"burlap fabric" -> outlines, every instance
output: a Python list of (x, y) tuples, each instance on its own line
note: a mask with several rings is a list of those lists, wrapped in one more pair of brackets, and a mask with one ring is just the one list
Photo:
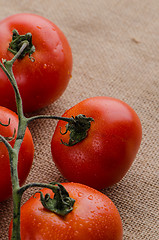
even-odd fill
[[(118, 98), (128, 103), (138, 114), (141, 120), (143, 128), (143, 137), (140, 150), (133, 165), (127, 174), (119, 183), (112, 187), (101, 191), (113, 200), (119, 211), (122, 219), (124, 231), (124, 240), (158, 240), (159, 236), (157, 230), (159, 221), (158, 214), (158, 194), (158, 146), (159, 112), (158, 108), (159, 102), (159, 0), (94, 0), (69, 0), (65, 1), (59, 0), (48, 0), (44, 1), (40, 0), (33, 1), (17, 0), (0, 0), (0, 20), (14, 13), (27, 12), (35, 13), (48, 18), (61, 28), (67, 37), (72, 48), (74, 62), (72, 78), (67, 89), (61, 98), (50, 106), (37, 113), (62, 115), (64, 111), (84, 99), (89, 97), (103, 95)], [(35, 157), (33, 166), (29, 176), (26, 182), (40, 181), (38, 182), (65, 181), (52, 162), (50, 147), (50, 143), (53, 132), (56, 125), (56, 121), (39, 121), (33, 123), (30, 127), (34, 140), (35, 148)], [(12, 214), (12, 201), (8, 200), (0, 204), (0, 240), (6, 240), (8, 237), (8, 227)], [(23, 203), (30, 196), (31, 192), (27, 192), (23, 199)]]

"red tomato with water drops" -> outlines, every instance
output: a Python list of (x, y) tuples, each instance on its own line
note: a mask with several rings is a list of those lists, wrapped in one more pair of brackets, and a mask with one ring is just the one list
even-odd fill
[(66, 130), (66, 122), (60, 120), (58, 123), (52, 138), (51, 149), (54, 162), (64, 177), (70, 181), (82, 183), (98, 189), (101, 189), (112, 185), (120, 181), (125, 175), (129, 169), (135, 158), (140, 146), (142, 135), (142, 129), (140, 119), (134, 110), (126, 103), (117, 99), (108, 97), (92, 97), (94, 98), (89, 98), (77, 104), (65, 112), (63, 116), (68, 118), (82, 114), (87, 117), (91, 117), (95, 120), (91, 122), (91, 126), (85, 139), (78, 143), (72, 146), (66, 146), (60, 142), (68, 143), (70, 138), (69, 131), (64, 135), (62, 135)]
[[(8, 50), (9, 45), (12, 39), (12, 32), (15, 28), (20, 35), (24, 35), (28, 32), (32, 34), (32, 42), (35, 47), (35, 51), (30, 57), (35, 60), (32, 62), (28, 55), (21, 59), (16, 60), (13, 66), (13, 72), (15, 76), (23, 102), (24, 111), (29, 112), (37, 110), (50, 104), (61, 96), (66, 88), (70, 79), (72, 70), (72, 54), (70, 46), (63, 32), (53, 23), (44, 17), (28, 13), (23, 13), (10, 16), (1, 21), (0, 22), (0, 59), (4, 59), (8, 60), (12, 59), (14, 55)], [(16, 107), (14, 93), (13, 89), (7, 77), (0, 68), (0, 105), (15, 111)]]
[[(39, 239), (48, 240), (92, 240), (122, 240), (123, 232), (121, 219), (119, 213), (117, 209), (111, 200), (105, 195), (100, 192), (89, 187), (81, 184), (73, 183), (64, 183), (63, 185), (66, 189), (69, 194), (69, 196), (75, 200), (74, 206), (72, 211), (63, 217), (56, 214), (44, 208), (40, 201), (40, 195), (41, 194), (37, 193), (32, 197), (22, 206), (21, 211), (21, 240), (41, 240)], [(52, 191), (48, 189), (41, 189), (43, 194), (49, 193), (50, 197), (54, 197)], [(9, 239), (11, 239), (12, 224), (11, 222), (9, 233)]]

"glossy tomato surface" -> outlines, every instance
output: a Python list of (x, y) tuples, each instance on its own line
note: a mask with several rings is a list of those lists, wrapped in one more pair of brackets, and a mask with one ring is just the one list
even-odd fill
[(133, 109), (127, 104), (117, 99), (106, 97), (92, 97), (94, 98), (89, 98), (79, 103), (64, 113), (63, 117), (68, 117), (75, 116), (79, 114), (83, 114), (94, 119), (88, 132), (88, 136), (82, 141), (73, 146), (69, 147), (62, 144), (60, 140), (64, 142), (68, 143), (69, 139), (69, 131), (66, 135), (61, 135), (60, 130), (64, 133), (66, 129), (65, 128), (66, 122), (62, 121), (59, 121), (55, 130), (51, 143), (51, 147), (53, 159), (56, 165), (64, 177), (70, 181), (82, 183), (98, 189), (101, 189), (112, 185), (120, 181), (127, 172), (135, 158), (141, 142), (142, 132), (141, 124), (139, 118)]
[[(30, 171), (33, 159), (34, 151), (34, 147), (32, 137), (30, 132), (28, 128), (27, 129), (20, 150), (19, 154), (18, 167), (18, 171), (20, 183), (21, 186), (25, 181)], [(11, 178), (10, 171), (9, 156), (8, 151), (6, 147), (3, 142), (0, 142), (0, 201), (6, 200), (9, 196), (11, 196), (12, 189), (11, 184)], [(8, 121), (10, 117), (10, 122), (9, 126), (2, 126), (0, 123), (0, 135), (1, 135), (5, 137), (12, 137), (14, 132), (14, 128), (15, 129), (17, 134), (18, 122), (18, 118), (16, 114), (10, 110), (6, 108), (2, 107), (0, 107), (0, 122), (4, 124), (8, 124)], [(15, 138), (9, 143), (13, 146), (15, 141), (16, 135), (15, 133)]]
[[(64, 183), (63, 185), (69, 193), (70, 197), (75, 199), (75, 203), (73, 209), (74, 210), (64, 217), (59, 216), (45, 209), (42, 205), (40, 201), (40, 194), (36, 192), (35, 197), (31, 197), (21, 208), (21, 240), (88, 240), (122, 240), (123, 231), (121, 219), (118, 210), (110, 199), (100, 192), (89, 187), (80, 184), (72, 183)], [(50, 193), (51, 197), (53, 197), (52, 191), (43, 188), (42, 192), (46, 194), (46, 193)], [(10, 227), (10, 236), (11, 234), (11, 225)]]
[[(0, 22), (0, 59), (5, 59), (9, 60), (13, 58), (13, 54), (7, 50), (12, 38), (12, 32), (15, 28), (21, 36), (29, 32), (32, 34), (32, 42), (36, 49), (32, 56), (36, 61), (32, 62), (27, 54), (23, 59), (15, 61), (13, 68), (13, 71), (22, 97), (24, 109), (25, 112), (30, 112), (41, 108), (53, 102), (62, 95), (68, 84), (72, 70), (72, 54), (70, 46), (63, 32), (53, 23), (49, 20), (34, 14), (23, 13), (10, 16)], [(11, 85), (8, 79), (0, 68), (0, 105), (16, 111), (14, 93)]]

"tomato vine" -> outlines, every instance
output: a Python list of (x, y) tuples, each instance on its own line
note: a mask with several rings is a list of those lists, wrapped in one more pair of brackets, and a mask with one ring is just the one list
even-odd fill
[[(20, 188), (17, 168), (18, 162), (18, 156), (21, 145), (22, 144), (26, 129), (29, 123), (34, 120), (39, 119), (47, 118), (48, 119), (55, 119), (62, 120), (68, 122), (67, 127), (69, 129), (71, 137), (71, 143), (75, 144), (80, 141), (81, 141), (85, 138), (90, 127), (90, 123), (94, 119), (83, 116), (73, 118), (65, 118), (54, 116), (43, 116), (45, 115), (31, 117), (29, 118), (25, 117), (23, 110), (23, 105), (22, 100), (12, 69), (14, 62), (19, 58), (23, 57), (28, 53), (30, 58), (33, 46), (29, 42), (28, 40), (22, 37), (22, 41), (17, 43), (22, 46), (17, 50), (14, 57), (10, 61), (4, 60), (0, 64), (1, 68), (7, 76), (14, 89), (18, 116), (19, 121), (17, 135), (14, 146), (11, 146), (8, 139), (0, 135), (0, 140), (4, 143), (8, 150), (9, 154), (10, 162), (10, 166), (12, 185), (13, 209), (13, 223), (12, 240), (20, 240), (20, 212), (22, 193), (23, 195), (24, 191), (31, 187), (43, 187), (51, 189), (55, 194), (53, 199), (47, 194), (44, 196), (41, 192), (41, 202), (45, 208), (58, 214), (63, 216), (69, 213), (73, 208), (74, 203), (74, 199), (70, 198), (68, 193), (65, 189), (61, 184), (55, 182), (47, 184), (41, 183), (33, 183), (21, 186)], [(7, 125), (0, 122), (1, 125), (5, 127), (10, 124), (10, 119)], [(85, 132), (85, 134), (79, 137), (80, 130)], [(83, 128), (83, 120), (84, 124), (87, 123), (85, 128)], [(16, 34), (13, 31), (13, 36)], [(29, 51), (29, 45), (31, 49)], [(73, 134), (70, 132), (73, 131)], [(24, 50), (27, 49), (27, 51)]]

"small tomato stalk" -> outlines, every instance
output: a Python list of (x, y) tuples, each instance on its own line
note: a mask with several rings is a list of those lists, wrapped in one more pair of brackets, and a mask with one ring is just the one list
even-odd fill
[(27, 121), (24, 115), (23, 110), (21, 97), (19, 91), (12, 69), (14, 62), (18, 59), (20, 55), (28, 45), (29, 44), (28, 42), (24, 42), (20, 49), (14, 57), (9, 61), (3, 60), (3, 64), (0, 63), (0, 66), (5, 73), (8, 77), (13, 87), (15, 94), (17, 108), (18, 118), (19, 119), (18, 130), (16, 139), (13, 149), (7, 140), (1, 137), (2, 141), (3, 141), (7, 148), (9, 153), (10, 163), (11, 178), (12, 184), (13, 207), (13, 228), (12, 239), (15, 240), (15, 239), (19, 240), (20, 238), (20, 211), (21, 195), (17, 193), (20, 187), (19, 185), (18, 172), (17, 165), (18, 167), (18, 156), (21, 144), (23, 140), (27, 126)]
[[(36, 50), (32, 44), (32, 37), (30, 33), (25, 35), (20, 36), (16, 30), (14, 30), (13, 33), (12, 41), (9, 46), (9, 50), (15, 55), (10, 61), (4, 60), (0, 64), (1, 68), (7, 76), (14, 89), (18, 116), (19, 121), (17, 135), (14, 146), (12, 147), (9, 142), (10, 139), (8, 139), (0, 135), (0, 139), (5, 145), (9, 153), (10, 162), (10, 166), (12, 186), (13, 210), (13, 221), (12, 240), (21, 240), (20, 231), (20, 211), (22, 194), (30, 187), (43, 187), (48, 188), (52, 190), (54, 194), (53, 200), (48, 193), (44, 196), (40, 191), (40, 197), (42, 205), (49, 210), (53, 212), (62, 216), (67, 214), (72, 211), (75, 200), (69, 197), (69, 195), (65, 188), (60, 184), (55, 182), (50, 184), (38, 183), (32, 183), (24, 185), (21, 188), (19, 184), (18, 171), (17, 167), (18, 165), (18, 156), (19, 152), (25, 133), (27, 127), (30, 122), (37, 119), (51, 119), (62, 120), (67, 122), (66, 128), (66, 132), (62, 134), (64, 134), (70, 131), (70, 138), (69, 143), (65, 143), (61, 140), (62, 143), (68, 146), (72, 146), (83, 140), (85, 138), (93, 120), (91, 117), (87, 117), (81, 114), (77, 116), (70, 118), (66, 118), (54, 116), (44, 116), (46, 115), (35, 116), (28, 118), (24, 116), (22, 100), (12, 69), (14, 62), (19, 58), (23, 58), (27, 54), (29, 54), (29, 57), (32, 61), (31, 54)], [(0, 122), (1, 125), (5, 127), (10, 124), (10, 119), (7, 125)]]

